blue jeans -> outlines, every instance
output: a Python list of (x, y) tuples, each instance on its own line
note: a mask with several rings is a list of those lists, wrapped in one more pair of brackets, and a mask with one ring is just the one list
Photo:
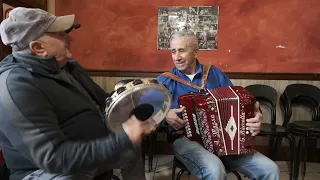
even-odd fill
[(137, 147), (135, 151), (124, 150), (122, 154), (122, 158), (117, 160), (117, 162), (109, 162), (105, 166), (98, 168), (81, 172), (69, 174), (58, 174), (46, 172), (41, 169), (33, 172), (22, 179), (23, 180), (93, 180), (97, 176), (102, 174), (112, 169), (121, 169), (121, 173), (124, 180), (145, 180), (144, 164), (142, 158), (141, 148)]
[(198, 142), (190, 141), (187, 137), (183, 136), (174, 141), (173, 146), (174, 152), (176, 157), (186, 166), (189, 171), (199, 179), (204, 180), (225, 180), (227, 171), (237, 171), (247, 177), (251, 180), (279, 180), (279, 168), (277, 164), (262, 154), (256, 151), (254, 153), (250, 154), (234, 156), (230, 156), (218, 157), (205, 149)]

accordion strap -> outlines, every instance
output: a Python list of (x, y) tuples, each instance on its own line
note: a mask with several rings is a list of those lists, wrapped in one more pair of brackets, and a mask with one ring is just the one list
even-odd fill
[(193, 83), (185, 80), (169, 72), (165, 72), (160, 75), (163, 76), (164, 76), (172, 79), (178, 82), (182, 83), (186, 85), (194, 88), (199, 90), (203, 90), (205, 87), (208, 75), (211, 65), (204, 65), (202, 80), (202, 84), (201, 87), (196, 85)]

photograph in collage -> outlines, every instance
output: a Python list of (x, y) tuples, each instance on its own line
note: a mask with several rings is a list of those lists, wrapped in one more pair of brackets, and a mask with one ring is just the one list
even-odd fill
[(158, 50), (168, 50), (170, 47), (170, 38), (173, 33), (180, 31), (185, 29), (193, 31), (198, 38), (199, 44), (199, 50), (217, 50), (218, 42), (218, 26), (219, 6), (177, 6), (163, 7), (158, 7)]

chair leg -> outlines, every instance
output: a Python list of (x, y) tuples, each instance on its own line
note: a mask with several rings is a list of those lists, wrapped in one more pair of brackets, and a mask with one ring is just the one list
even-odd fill
[(275, 142), (276, 136), (272, 135), (270, 135), (269, 138), (269, 148), (268, 152), (269, 156), (272, 160), (275, 160), (276, 158), (275, 146)]
[(294, 178), (297, 179), (298, 179), (299, 175), (300, 163), (300, 157), (302, 146), (303, 140), (304, 142), (305, 135), (301, 135), (303, 136), (300, 136), (297, 149), (294, 165), (295, 167), (295, 171), (294, 169), (295, 174)]
[(145, 155), (144, 148), (143, 148), (145, 143), (144, 142), (142, 139), (141, 148), (141, 153), (144, 166), (145, 164)]
[(176, 180), (180, 180), (182, 175), (184, 172), (184, 170), (180, 170), (177, 176)]
[(151, 172), (153, 163), (153, 156), (152, 147), (153, 141), (152, 143), (153, 138), (152, 137), (148, 137), (150, 138), (149, 141), (149, 145), (148, 150), (149, 148), (148, 153), (148, 160), (149, 172)]
[(282, 137), (276, 137), (276, 138), (273, 149), (273, 154), (275, 155), (277, 151), (281, 146), (282, 141)]
[(149, 154), (149, 172), (151, 172), (153, 167), (153, 159), (154, 153), (153, 155), (156, 143), (157, 135), (155, 132), (150, 138)]
[(277, 155), (278, 150), (281, 146), (282, 142), (282, 137), (277, 136), (276, 138), (275, 136), (275, 140), (273, 146), (273, 152), (272, 150), (273, 154), (272, 152), (273, 158), (277, 159), (275, 158), (277, 158), (276, 154)]
[(175, 164), (173, 164), (172, 173), (172, 180), (175, 180), (175, 176), (176, 168)]
[(294, 178), (294, 166), (295, 162), (294, 164), (295, 160), (294, 161), (295, 157), (295, 141), (294, 136), (290, 135), (289, 134), (286, 138), (288, 139), (291, 151), (290, 154), (291, 152), (290, 156), (291, 155), (289, 168), (290, 176), (290, 180), (293, 180)]
[(303, 180), (306, 174), (306, 166), (307, 160), (308, 146), (308, 134), (307, 134), (304, 140), (305, 149), (304, 147), (303, 152), (303, 165), (302, 174), (302, 178)]

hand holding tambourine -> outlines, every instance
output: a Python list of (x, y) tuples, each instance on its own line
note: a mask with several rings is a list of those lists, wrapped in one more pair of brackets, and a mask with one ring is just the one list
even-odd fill
[(147, 119), (148, 120), (142, 121), (138, 120), (135, 115), (132, 115), (127, 121), (122, 124), (122, 126), (124, 130), (128, 136), (132, 144), (140, 144), (144, 135), (147, 135), (155, 131), (157, 127), (157, 125), (156, 121), (151, 118)]
[[(165, 118), (171, 106), (172, 100), (171, 94), (169, 90), (163, 85), (158, 83), (156, 79), (136, 79), (134, 80), (125, 80), (115, 86), (115, 90), (110, 97), (106, 99), (106, 107), (105, 111), (106, 115), (105, 123), (109, 128), (113, 132), (117, 132), (123, 127), (127, 128), (128, 132), (132, 134), (133, 137), (137, 137), (140, 135), (144, 135), (149, 134), (156, 130), (157, 125), (159, 125)], [(136, 131), (136, 128), (139, 129), (138, 132), (130, 132), (132, 131)], [(133, 138), (133, 142), (137, 139)]]

